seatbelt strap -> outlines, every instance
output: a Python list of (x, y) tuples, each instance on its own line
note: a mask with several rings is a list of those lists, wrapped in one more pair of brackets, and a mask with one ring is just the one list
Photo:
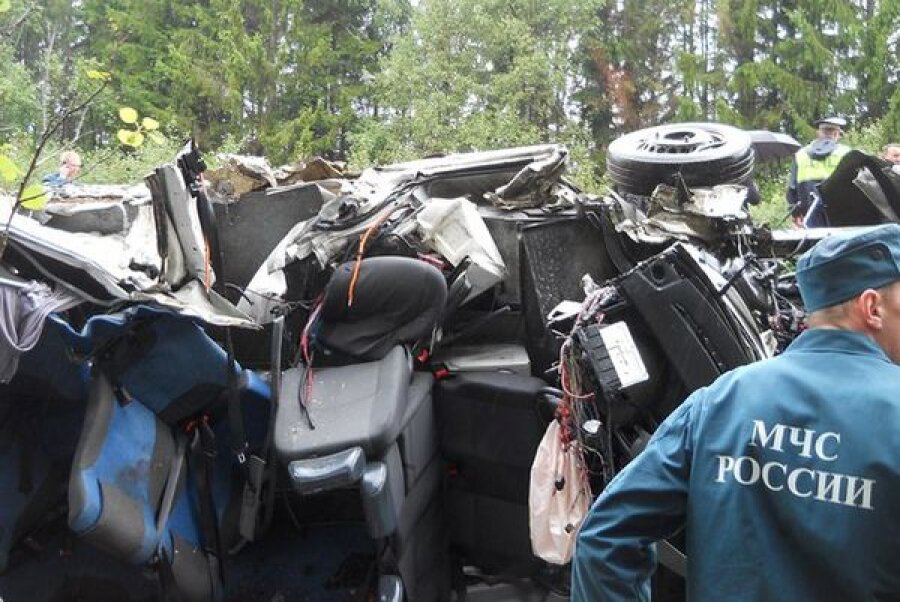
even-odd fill
[(214, 596), (213, 600), (220, 599), (225, 570), (222, 544), (212, 492), (212, 479), (217, 453), (215, 443), (214, 433), (205, 420), (198, 421), (192, 445), (192, 456), (199, 459), (195, 466), (197, 477), (197, 482), (200, 511), (200, 524), (203, 541), (202, 547), (210, 567), (210, 577), (214, 591), (218, 590), (218, 596)]
[(169, 470), (159, 511), (157, 516), (156, 527), (157, 537), (161, 537), (167, 525), (176, 496), (185, 460), (185, 456), (187, 445), (187, 437), (178, 433), (176, 440), (176, 446), (175, 455)]
[(227, 415), (231, 437), (230, 446), (239, 464), (244, 468), (247, 460), (248, 443), (245, 432), (243, 414), (240, 397), (240, 390), (238, 381), (237, 364), (235, 358), (233, 341), (230, 327), (226, 327), (225, 331), (226, 337), (226, 389)]
[[(231, 329), (226, 326), (227, 380), (226, 398), (231, 450), (240, 466), (244, 481), (241, 497), (238, 526), (241, 540), (252, 541), (255, 536), (256, 513), (258, 508), (258, 490), (262, 481), (262, 473), (265, 463), (251, 457), (248, 462), (249, 444), (246, 435), (238, 383), (237, 364), (235, 358)], [(240, 548), (244, 542), (240, 540), (236, 547)]]
[[(283, 315), (276, 315), (273, 324), (270, 354), (270, 394), (271, 398), (266, 435), (262, 448), (248, 458), (247, 477), (243, 490), (239, 524), (239, 534), (244, 541), (251, 542), (255, 540), (262, 490), (266, 480), (276, 478), (273, 472), (274, 464), (271, 457), (272, 444), (281, 385), (282, 343), (285, 319)], [(270, 487), (270, 494), (274, 494), (274, 487)]]
[(159, 545), (162, 538), (172, 510), (183, 470), (187, 448), (187, 436), (176, 433), (176, 449), (174, 458), (170, 466), (156, 522), (157, 544), (159, 551), (159, 559), (158, 568), (160, 584), (162, 588), (162, 599), (168, 602), (181, 602), (181, 597), (171, 567), (174, 557), (170, 558), (165, 548)]

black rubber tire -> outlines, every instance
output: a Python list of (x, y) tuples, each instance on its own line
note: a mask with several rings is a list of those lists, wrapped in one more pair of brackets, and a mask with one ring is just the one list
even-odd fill
[(748, 184), (752, 178), (755, 156), (749, 133), (728, 125), (713, 123), (682, 123), (652, 127), (629, 133), (613, 141), (607, 150), (607, 170), (617, 192), (649, 196), (658, 184), (673, 185), (679, 172), (689, 187), (725, 184)]

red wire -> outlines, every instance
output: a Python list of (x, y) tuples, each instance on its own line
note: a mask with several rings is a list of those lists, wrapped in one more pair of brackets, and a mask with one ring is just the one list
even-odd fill
[(309, 335), (312, 325), (315, 321), (320, 313), (324, 302), (324, 295), (320, 295), (315, 304), (313, 311), (312, 311), (302, 332), (300, 344), (301, 344), (301, 352), (306, 366), (304, 386), (304, 394), (300, 402), (304, 407), (308, 407), (308, 403), (311, 399), (313, 384), (313, 376), (314, 376), (309, 348)]
[(594, 392), (582, 395), (576, 394), (568, 390), (567, 385), (568, 374), (565, 366), (565, 362), (561, 360), (560, 365), (561, 376), (560, 381), (565, 396), (575, 400), (590, 399), (594, 397)]

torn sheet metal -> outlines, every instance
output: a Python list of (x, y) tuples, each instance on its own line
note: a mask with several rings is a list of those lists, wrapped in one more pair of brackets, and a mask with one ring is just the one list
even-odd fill
[(576, 195), (572, 188), (559, 186), (559, 181), (566, 169), (568, 150), (562, 146), (553, 148), (551, 154), (526, 166), (517, 173), (509, 183), (496, 189), (494, 193), (485, 195), (494, 205), (507, 210), (543, 207), (552, 207), (556, 208), (569, 207), (575, 205)]
[(224, 165), (220, 168), (207, 170), (204, 175), (208, 183), (210, 195), (215, 198), (228, 199), (236, 199), (249, 192), (278, 185), (275, 173), (264, 157), (232, 154), (221, 154), (216, 157)]
[(50, 189), (50, 199), (44, 209), (44, 214), (41, 220), (51, 227), (74, 232), (96, 232), (102, 234), (120, 233), (128, 229), (139, 208), (150, 202), (150, 190), (142, 184), (132, 186), (110, 185), (83, 185), (75, 183)]
[[(19, 257), (23, 263), (74, 296), (101, 306), (111, 306), (126, 302), (152, 302), (182, 314), (198, 318), (214, 325), (253, 328), (258, 327), (249, 317), (213, 291), (208, 291), (195, 279), (183, 285), (184, 261), (174, 226), (168, 223), (169, 246), (167, 270), (161, 274), (161, 260), (156, 252), (156, 228), (151, 206), (143, 205), (127, 232), (105, 235), (81, 232), (71, 232), (44, 226), (26, 215), (15, 214), (10, 222), (8, 252)], [(5, 224), (11, 209), (11, 198), (3, 197), (4, 202), (0, 204), (0, 221)], [(173, 177), (182, 182), (182, 188), (171, 182), (172, 189), (186, 193), (180, 176), (173, 166), (166, 166)]]
[(307, 162), (300, 161), (293, 164), (280, 166), (273, 172), (280, 187), (301, 182), (311, 182), (324, 180), (337, 179), (345, 177), (346, 163), (328, 161), (320, 157), (316, 157)]
[[(200, 282), (193, 280), (174, 291), (150, 278), (145, 272), (130, 269), (126, 241), (121, 235), (100, 236), (81, 233), (72, 233), (43, 228), (27, 218), (15, 217), (10, 230), (10, 245), (24, 254), (28, 262), (39, 271), (43, 269), (46, 277), (79, 298), (100, 305), (112, 306), (123, 301), (155, 303), (184, 315), (195, 317), (213, 325), (252, 328), (258, 327), (250, 318), (214, 291), (206, 291)], [(106, 292), (103, 298), (87, 292), (70, 278), (57, 274), (42, 266), (43, 258), (49, 258), (72, 268), (89, 280), (101, 286)]]
[(515, 170), (521, 169), (530, 164), (550, 158), (565, 146), (554, 144), (546, 144), (491, 151), (464, 153), (455, 153), (440, 157), (424, 159), (374, 168), (371, 171), (381, 174), (381, 178), (396, 178), (400, 173), (408, 178), (416, 174), (424, 177), (462, 173), (473, 170), (499, 169), (505, 167)]
[[(35, 269), (42, 270), (41, 258), (44, 257), (77, 269), (85, 277), (100, 285), (105, 292), (103, 299), (78, 289), (76, 284), (52, 274), (51, 279), (56, 280), (60, 285), (73, 290), (84, 298), (101, 305), (107, 305), (114, 299), (128, 299), (127, 287), (153, 286), (157, 284), (144, 273), (130, 269), (124, 237), (120, 234), (102, 236), (88, 233), (74, 233), (43, 227), (34, 220), (17, 214), (11, 221), (9, 246), (21, 252)], [(7, 220), (5, 215), (0, 219)]]
[(213, 290), (208, 290), (198, 281), (193, 279), (174, 292), (155, 291), (146, 291), (131, 293), (129, 300), (139, 302), (152, 302), (160, 306), (173, 310), (182, 315), (198, 318), (207, 323), (219, 326), (231, 326), (240, 328), (259, 329), (259, 325), (249, 316)]
[[(344, 254), (349, 244), (386, 215), (392, 216), (387, 225), (391, 234), (403, 237), (424, 237), (423, 243), (440, 254), (449, 253), (447, 260), (456, 265), (470, 252), (474, 260), (468, 276), (477, 281), (473, 295), (496, 284), (506, 271), (502, 258), (474, 205), (464, 199), (462, 205), (456, 197), (468, 194), (479, 199), (484, 192), (495, 190), (497, 183), (483, 189), (485, 180), (506, 182), (517, 173), (522, 174), (517, 189), (523, 194), (538, 181), (554, 181), (573, 203), (578, 192), (559, 179), (559, 170), (569, 152), (561, 145), (543, 145), (485, 152), (457, 154), (366, 169), (354, 180), (343, 180), (339, 191), (321, 210), (315, 218), (297, 223), (272, 252), (256, 272), (237, 306), (262, 323), (270, 322), (272, 309), (279, 304), (286, 291), (284, 267), (313, 255), (323, 269)], [(459, 217), (451, 219), (460, 234), (452, 243), (453, 234), (434, 236), (441, 227), (438, 223), (454, 210), (460, 211)], [(440, 185), (457, 183), (459, 192), (452, 197), (444, 197), (443, 193), (455, 188)]]
[[(506, 168), (519, 170), (531, 164), (551, 161), (556, 157), (568, 155), (564, 147), (557, 145), (542, 145), (497, 151), (455, 154), (442, 157), (367, 169), (354, 181), (345, 181), (336, 199), (324, 207), (314, 224), (298, 224), (286, 238), (291, 240), (281, 246), (283, 254), (273, 253), (267, 262), (269, 272), (282, 268), (288, 263), (315, 254), (321, 265), (325, 265), (343, 248), (348, 238), (359, 234), (373, 221), (374, 215), (389, 203), (396, 209), (405, 201), (414, 204), (431, 203), (432, 197), (420, 194), (422, 187), (435, 178), (463, 177), (471, 171), (481, 173), (494, 169), (500, 170)], [(334, 219), (343, 212), (348, 214), (345, 219)]]
[[(874, 175), (869, 169), (863, 168), (859, 172), (853, 181), (854, 185), (865, 194), (872, 203), (882, 214), (886, 218), (892, 222), (900, 222), (900, 218), (895, 211), (885, 191)], [(895, 165), (888, 168), (882, 169), (882, 173), (894, 186), (896, 190), (900, 190), (900, 166)]]
[(747, 200), (748, 190), (746, 186), (727, 184), (715, 186), (711, 188), (692, 188), (688, 190), (691, 199), (687, 202), (682, 202), (677, 188), (666, 185), (660, 185), (655, 189), (651, 198), (651, 217), (654, 213), (652, 208), (656, 207), (664, 211), (677, 214), (691, 214), (709, 218), (721, 218), (746, 219), (748, 215), (743, 208)]
[[(180, 171), (171, 163), (155, 169), (155, 176), (161, 184), (160, 189), (168, 217), (173, 225), (176, 237), (167, 237), (170, 249), (176, 241), (185, 257), (185, 267), (189, 275), (211, 284), (215, 283), (217, 276), (209, 265), (205, 241), (195, 200), (191, 197)], [(180, 281), (170, 281), (170, 285), (177, 286)]]
[(210, 196), (220, 202), (233, 202), (249, 192), (301, 183), (329, 180), (333, 181), (346, 178), (344, 163), (328, 161), (318, 156), (308, 161), (300, 161), (273, 169), (266, 158), (257, 156), (226, 154), (216, 156), (223, 164), (221, 168), (209, 170), (205, 173)]
[(690, 201), (684, 202), (677, 188), (661, 184), (655, 189), (646, 216), (640, 209), (620, 199), (616, 199), (619, 206), (626, 215), (617, 225), (617, 230), (628, 234), (633, 240), (657, 244), (670, 238), (682, 241), (699, 240), (709, 243), (719, 240), (728, 229), (736, 224), (750, 223), (749, 214), (743, 209), (748, 191), (745, 186), (728, 184), (707, 188), (688, 188)]
[(298, 224), (288, 233), (266, 262), (268, 271), (280, 269), (292, 262), (314, 254), (322, 267), (327, 266), (345, 247), (349, 239), (357, 236), (386, 215), (392, 215), (399, 210), (418, 204), (409, 194), (404, 194), (405, 187), (396, 188), (390, 185), (358, 185), (354, 183), (353, 187), (345, 187), (342, 193), (324, 204), (318, 215), (314, 218)]
[(71, 215), (84, 211), (89, 211), (112, 204), (142, 204), (150, 201), (150, 191), (144, 184), (130, 185), (105, 185), (73, 183), (50, 189), (51, 193), (46, 209), (49, 212), (61, 215)]

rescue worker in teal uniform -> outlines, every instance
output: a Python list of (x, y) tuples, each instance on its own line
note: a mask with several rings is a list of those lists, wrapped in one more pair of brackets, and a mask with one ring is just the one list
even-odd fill
[(807, 227), (824, 227), (828, 225), (826, 215), (818, 190), (818, 184), (830, 176), (850, 147), (839, 143), (846, 121), (837, 117), (829, 117), (815, 122), (817, 129), (817, 137), (813, 142), (797, 151), (789, 178), (787, 194), (787, 200), (795, 225)]
[(684, 530), (687, 556), (687, 590), (689, 602), (900, 601), (900, 365), (900, 225), (891, 224), (826, 238), (798, 261), (797, 277), (810, 325), (780, 356), (733, 370), (690, 396), (657, 430), (646, 448), (616, 476), (595, 501), (579, 533), (573, 562), (572, 597), (573, 602), (650, 601), (650, 578), (656, 566), (654, 543)]

